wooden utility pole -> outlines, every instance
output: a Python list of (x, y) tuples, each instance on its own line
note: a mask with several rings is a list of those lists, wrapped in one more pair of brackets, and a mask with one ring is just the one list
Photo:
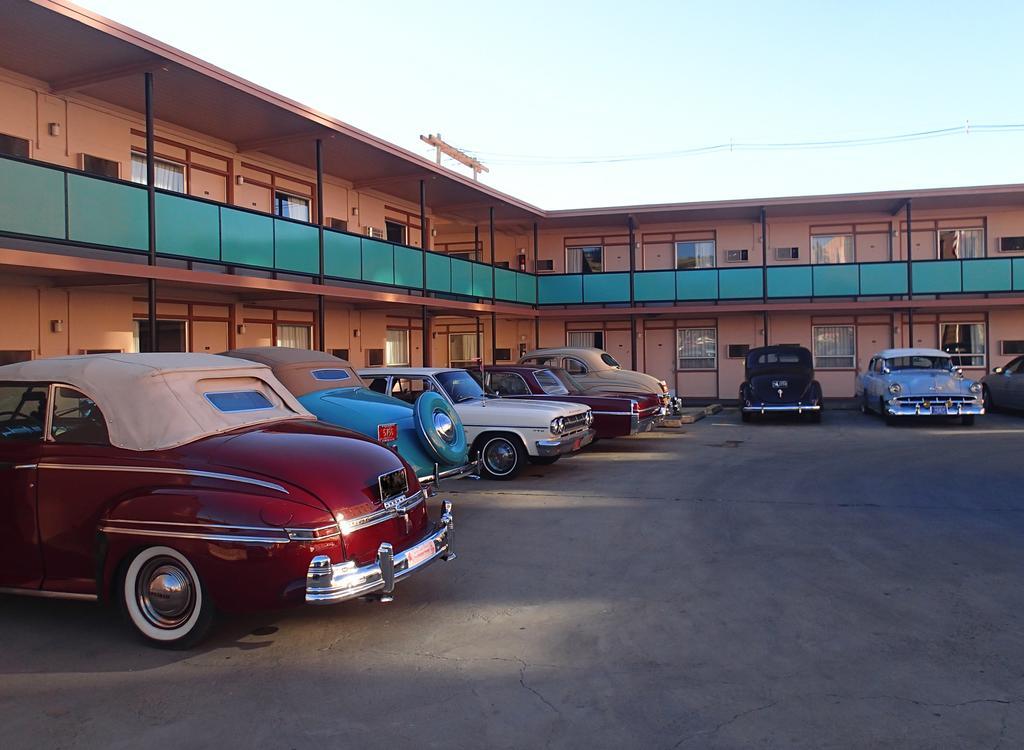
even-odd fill
[(460, 163), (471, 168), (473, 172), (473, 180), (478, 181), (480, 172), (489, 172), (488, 168), (478, 160), (445, 142), (439, 133), (435, 135), (432, 134), (420, 137), (422, 141), (435, 147), (436, 157), (436, 163), (440, 166), (442, 153), (446, 155)]

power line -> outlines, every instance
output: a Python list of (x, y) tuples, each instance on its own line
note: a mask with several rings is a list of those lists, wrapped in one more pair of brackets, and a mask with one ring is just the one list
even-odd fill
[(660, 152), (595, 156), (576, 156), (532, 155), (501, 153), (462, 147), (462, 150), (478, 158), (485, 158), (492, 164), (523, 166), (571, 165), (599, 164), (672, 159), (705, 154), (742, 151), (786, 151), (864, 147), (943, 138), (974, 133), (1003, 133), (1024, 131), (1024, 123), (992, 124), (973, 125), (968, 122), (960, 126), (863, 138), (772, 142), (726, 142), (704, 146)]

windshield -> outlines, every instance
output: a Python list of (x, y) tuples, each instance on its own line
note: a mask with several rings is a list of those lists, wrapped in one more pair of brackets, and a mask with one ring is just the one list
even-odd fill
[(912, 370), (916, 369), (929, 370), (952, 370), (952, 362), (951, 358), (947, 356), (929, 355), (914, 355), (891, 358), (886, 360), (886, 366), (892, 371)]
[(435, 377), (455, 404), (484, 398), (485, 393), (477, 379), (466, 370), (439, 372)]
[(621, 365), (609, 354), (606, 352), (602, 352), (600, 356), (601, 360), (606, 364), (612, 367), (621, 369)]

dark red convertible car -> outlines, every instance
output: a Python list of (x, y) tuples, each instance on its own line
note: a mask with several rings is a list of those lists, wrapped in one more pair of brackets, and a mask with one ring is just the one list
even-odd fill
[[(496, 395), (506, 398), (518, 398), (567, 402), (589, 406), (594, 416), (593, 426), (599, 439), (634, 435), (651, 429), (663, 419), (665, 412), (657, 395), (642, 393), (603, 393), (585, 392), (565, 369), (496, 365), (485, 367), (483, 374), (484, 386)], [(480, 371), (476, 370), (472, 373), (479, 379)]]
[(389, 598), (396, 581), (438, 559), (453, 559), (451, 505), (444, 501), (438, 522), (431, 521), (415, 474), (396, 453), (358, 434), (316, 422), (264, 365), (206, 354), (106, 354), (38, 360), (0, 367), (0, 593), (118, 602), (135, 630), (155, 645), (184, 647), (201, 639), (216, 611), (235, 612), (306, 603), (327, 603), (367, 596)]

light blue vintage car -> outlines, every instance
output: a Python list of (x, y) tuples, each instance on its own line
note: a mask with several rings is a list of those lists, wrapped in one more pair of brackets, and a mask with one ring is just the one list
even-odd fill
[(469, 448), (461, 419), (448, 402), (437, 393), (425, 393), (413, 404), (369, 390), (347, 361), (322, 352), (282, 347), (254, 347), (228, 351), (225, 355), (269, 365), (276, 376), (304, 407), (321, 421), (362, 433), (395, 450), (414, 468), (421, 484), (434, 488), (440, 480), (462, 477), (477, 472), (477, 465), (468, 461)]
[(891, 425), (901, 417), (926, 416), (959, 417), (964, 425), (974, 424), (975, 416), (985, 414), (981, 384), (965, 377), (961, 369), (954, 364), (950, 355), (938, 349), (918, 348), (886, 349), (871, 358), (867, 371), (859, 376), (855, 390), (863, 413), (877, 411)]

